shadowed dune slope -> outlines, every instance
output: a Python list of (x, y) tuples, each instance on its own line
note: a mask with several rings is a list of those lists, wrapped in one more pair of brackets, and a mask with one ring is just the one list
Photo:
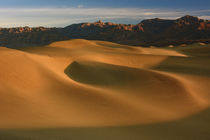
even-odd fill
[(210, 133), (209, 131), (210, 127), (209, 123), (205, 123), (210, 121), (209, 114), (210, 116), (210, 110), (208, 109), (198, 114), (185, 119), (175, 121), (171, 122), (161, 123), (146, 125), (123, 126), (117, 127), (108, 127), (86, 128), (56, 128), (34, 129), (0, 129), (0, 138), (6, 140), (26, 140), (30, 139), (37, 140), (44, 140), (48, 139), (53, 140), (67, 140), (71, 139), (82, 140), (86, 139), (89, 140), (105, 140), (109, 139), (122, 140), (130, 140), (128, 139), (137, 140), (141, 139), (148, 140), (180, 140), (184, 139), (197, 140), (210, 140)]
[(200, 43), (194, 43), (196, 44), (186, 45), (184, 44), (176, 47), (174, 48), (173, 49), (191, 56), (195, 56), (200, 57), (200, 56), (205, 57), (210, 57), (210, 44)]
[[(156, 131), (160, 124), (164, 131), (168, 127), (172, 130), (180, 129), (182, 121), (184, 125), (194, 125), (192, 121), (185, 123), (186, 119), (209, 108), (210, 98), (209, 88), (210, 84), (210, 70), (208, 57), (190, 57), (175, 50), (135, 47), (100, 41), (74, 40), (51, 43), (49, 46), (39, 47), (27, 47), (16, 50), (0, 47), (0, 84), (0, 129), (10, 129), (0, 132), (0, 137), (5, 135), (5, 139), (9, 137), (10, 131), (13, 137), (17, 134), (18, 138), (22, 133), (25, 137), (25, 131), (22, 132), (16, 129), (51, 128), (70, 128), (75, 127), (79, 129), (85, 127), (91, 129), (84, 129), (83, 132), (87, 131), (87, 135), (93, 132), (94, 128), (101, 128), (99, 133), (103, 136), (108, 131), (109, 127), (115, 127), (110, 129), (116, 131), (133, 131), (135, 138), (141, 138), (137, 133), (143, 130), (142, 134), (146, 139), (152, 138), (147, 135), (150, 129), (152, 134), (157, 134)], [(44, 139), (43, 135), (35, 136), (36, 132), (31, 131), (33, 139)], [(120, 138), (121, 133), (113, 133), (114, 137)], [(177, 121), (179, 125), (172, 129)], [(74, 133), (80, 132), (72, 129)], [(203, 121), (210, 123), (208, 119)], [(17, 128), (14, 130), (8, 131), (12, 128)], [(192, 132), (196, 129), (194, 126)], [(68, 135), (66, 139), (71, 138)], [(131, 125), (138, 126), (137, 128)], [(58, 129), (49, 131), (56, 131)]]

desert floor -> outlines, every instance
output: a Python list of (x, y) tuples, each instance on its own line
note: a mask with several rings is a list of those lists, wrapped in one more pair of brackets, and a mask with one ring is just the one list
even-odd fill
[(0, 140), (104, 140), (210, 140), (210, 46), (197, 44), (165, 49), (136, 47), (116, 44), (108, 42), (80, 40), (75, 40), (56, 42), (47, 46), (37, 47), (26, 47), (18, 50), (0, 47)]

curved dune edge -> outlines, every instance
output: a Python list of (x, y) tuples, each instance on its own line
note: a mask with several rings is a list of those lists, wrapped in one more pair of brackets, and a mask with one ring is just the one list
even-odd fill
[(0, 113), (0, 128), (23, 128), (46, 127), (82, 127), (105, 126), (114, 126), (144, 124), (155, 123), (176, 120), (193, 115), (209, 107), (210, 98), (208, 95), (208, 86), (209, 78), (176, 73), (168, 71), (164, 72), (153, 70), (153, 67), (160, 65), (169, 58), (174, 59), (186, 56), (170, 50), (173, 57), (167, 55), (169, 54), (162, 55), (169, 51), (158, 49), (158, 50), (133, 47), (131, 49), (127, 46), (103, 42), (80, 40), (72, 40), (74, 41), (57, 42), (43, 48), (39, 47), (35, 48), (26, 48), (21, 51), (4, 48), (0, 48), (0, 54), (4, 59), (0, 59)]

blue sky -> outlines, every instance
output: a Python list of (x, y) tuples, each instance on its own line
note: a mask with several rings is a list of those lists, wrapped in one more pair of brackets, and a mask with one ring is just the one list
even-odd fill
[(141, 20), (155, 17), (171, 19), (177, 18), (183, 16), (187, 14), (191, 15), (198, 16), (205, 19), (210, 19), (210, 0), (146, 0), (0, 0), (0, 20), (1, 18), (0, 27), (26, 26), (44, 26), (53, 27), (51, 26), (61, 27), (66, 26), (70, 24), (84, 22), (91, 22), (99, 20), (108, 21), (119, 23), (127, 23), (135, 24), (140, 22)]
[(48, 7), (52, 6), (57, 7), (61, 7), (65, 6), (70, 7), (74, 7), (80, 5), (84, 5), (84, 6), (93, 8), (98, 7), (113, 7), (117, 8), (122, 7), (127, 7), (146, 8), (182, 8), (193, 9), (191, 8), (198, 9), (204, 9), (202, 8), (209, 9), (210, 7), (210, 1), (208, 0), (0, 0), (1, 4), (1, 7), (5, 6), (6, 7), (37, 7), (43, 7), (48, 6)]

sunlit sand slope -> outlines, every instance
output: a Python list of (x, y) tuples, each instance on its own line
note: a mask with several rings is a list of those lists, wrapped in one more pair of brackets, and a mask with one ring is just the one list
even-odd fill
[(16, 50), (0, 47), (0, 114), (0, 128), (44, 128), (99, 127), (112, 126), (117, 127), (131, 125), (147, 125), (151, 126), (158, 123), (165, 123), (171, 121), (176, 121), (193, 116), (209, 108), (210, 98), (210, 62), (208, 57), (196, 57), (190, 56), (180, 53), (175, 50), (168, 50), (164, 49), (135, 47), (115, 44), (110, 42), (79, 40), (72, 40), (68, 41), (56, 42), (44, 47), (28, 47)]

